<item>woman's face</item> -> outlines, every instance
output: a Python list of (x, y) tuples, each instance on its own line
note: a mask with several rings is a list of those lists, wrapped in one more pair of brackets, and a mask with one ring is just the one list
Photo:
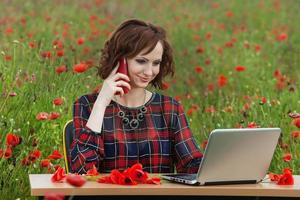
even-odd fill
[(149, 53), (145, 55), (142, 55), (148, 50), (146, 49), (142, 50), (138, 55), (133, 58), (129, 59), (130, 58), (127, 59), (128, 65), (128, 71), (130, 80), (130, 84), (132, 88), (146, 88), (149, 83), (159, 74), (160, 68), (160, 64), (162, 59), (163, 51), (163, 47), (161, 43), (162, 42), (158, 42), (153, 50)]

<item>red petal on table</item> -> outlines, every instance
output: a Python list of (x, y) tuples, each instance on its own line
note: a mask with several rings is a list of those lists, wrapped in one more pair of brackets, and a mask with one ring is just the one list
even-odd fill
[(294, 185), (294, 181), (293, 177), (291, 173), (286, 173), (282, 175), (277, 183), (279, 185)]
[(63, 168), (62, 167), (58, 167), (58, 168), (54, 174), (51, 178), (51, 181), (54, 182), (62, 182), (62, 181), (66, 176)]
[(142, 182), (140, 183), (145, 183), (147, 181), (148, 177), (148, 173), (144, 172), (145, 171), (138, 169), (136, 169), (132, 171), (131, 170), (131, 174), (129, 174), (131, 178), (135, 181)]
[(162, 180), (159, 178), (152, 178), (150, 179), (149, 179), (145, 182), (148, 184), (157, 184), (158, 185), (162, 183), (160, 181)]
[(137, 185), (137, 181), (136, 183), (129, 175), (126, 175), (122, 174), (124, 175), (119, 178), (119, 183), (117, 184), (126, 185)]
[(278, 181), (279, 180), (281, 175), (276, 174), (272, 173), (269, 173), (269, 177), (271, 181)]
[(115, 169), (116, 170), (112, 170), (110, 176), (110, 180), (111, 178), (112, 183), (116, 184), (120, 184), (120, 179), (124, 179), (124, 175), (122, 173)]
[(96, 166), (95, 168), (95, 165), (93, 165), (93, 168), (88, 170), (86, 174), (86, 175), (91, 176), (95, 176), (99, 175), (99, 171), (98, 173)]
[(100, 178), (96, 181), (99, 183), (113, 183), (110, 176), (105, 176)]
[(80, 187), (84, 185), (86, 182), (86, 178), (85, 180), (82, 176), (75, 174), (69, 174), (71, 175), (67, 175), (66, 180), (68, 183), (76, 187)]

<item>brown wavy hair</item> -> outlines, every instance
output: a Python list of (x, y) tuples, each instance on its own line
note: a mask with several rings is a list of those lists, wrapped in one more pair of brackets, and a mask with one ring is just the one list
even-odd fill
[(149, 48), (145, 54), (150, 53), (156, 46), (157, 42), (161, 42), (163, 47), (163, 51), (162, 60), (160, 66), (160, 71), (158, 75), (149, 83), (156, 88), (162, 89), (162, 84), (163, 78), (170, 74), (172, 78), (175, 72), (175, 68), (173, 58), (173, 51), (169, 43), (166, 38), (166, 31), (162, 27), (154, 25), (153, 24), (136, 19), (131, 19), (125, 21), (118, 26), (115, 31), (112, 32), (110, 36), (105, 42), (104, 47), (101, 51), (100, 63), (98, 67), (98, 76), (103, 79), (106, 79), (117, 64), (120, 58), (125, 57), (131, 59), (139, 54), (143, 50)]

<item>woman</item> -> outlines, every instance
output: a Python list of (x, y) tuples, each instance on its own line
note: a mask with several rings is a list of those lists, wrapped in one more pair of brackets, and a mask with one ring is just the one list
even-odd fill
[[(75, 138), (71, 148), (71, 165), (72, 171), (82, 174), (95, 165), (100, 172), (108, 173), (113, 169), (123, 170), (138, 162), (142, 164), (145, 171), (152, 173), (169, 173), (174, 172), (174, 165), (177, 172), (186, 173), (197, 173), (198, 168), (201, 161), (202, 155), (194, 139), (182, 106), (178, 101), (171, 97), (148, 91), (144, 89), (150, 84), (156, 88), (162, 88), (162, 79), (169, 74), (174, 75), (174, 67), (172, 50), (166, 39), (166, 33), (163, 28), (133, 18), (120, 24), (105, 43), (101, 56), (98, 74), (104, 81), (99, 93), (85, 95), (76, 100), (73, 109), (73, 115)], [(117, 73), (118, 63), (124, 57), (128, 65), (128, 75)], [(123, 88), (130, 90), (125, 94)]]

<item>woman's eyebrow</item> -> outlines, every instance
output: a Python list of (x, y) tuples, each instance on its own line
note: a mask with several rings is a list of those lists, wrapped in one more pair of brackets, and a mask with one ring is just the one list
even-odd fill
[[(139, 56), (142, 58), (148, 61), (150, 60), (142, 56)], [(154, 60), (157, 61), (161, 61), (161, 59), (156, 59), (158, 60)]]

